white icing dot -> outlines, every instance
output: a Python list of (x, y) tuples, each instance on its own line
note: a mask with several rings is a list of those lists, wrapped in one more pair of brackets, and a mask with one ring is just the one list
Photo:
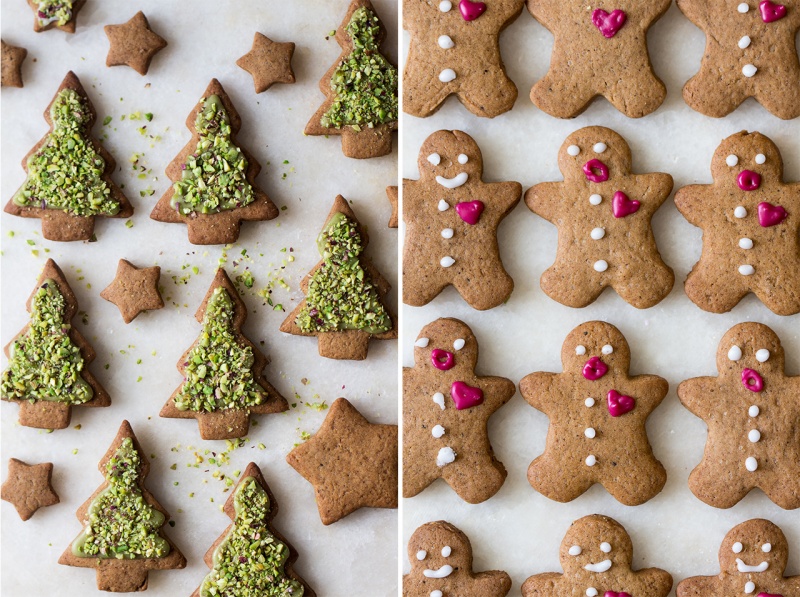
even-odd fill
[(612, 354), (614, 350), (612, 346), (609, 344), (607, 344), (603, 346), (601, 350), (602, 354), (607, 355)]
[(445, 405), (444, 396), (442, 393), (438, 392), (434, 394), (432, 398), (434, 403), (440, 406), (441, 410), (445, 410)]
[(438, 590), (435, 590), (430, 593), (430, 597), (443, 597), (443, 595), (442, 591)]
[(772, 547), (770, 543), (764, 543), (761, 548), (764, 553), (768, 553), (771, 551)]
[(755, 588), (755, 584), (751, 581), (749, 581), (745, 584), (745, 588), (744, 590), (746, 594), (750, 594), (754, 592)]
[(459, 154), (458, 158), (457, 159), (460, 164), (466, 164), (469, 160), (468, 156), (465, 154)]
[(427, 347), (429, 343), (429, 338), (424, 337), (417, 339), (413, 346), (423, 348)]
[(738, 554), (739, 553), (743, 550), (743, 546), (741, 542), (735, 542), (732, 546), (732, 550), (733, 552)]
[(609, 553), (612, 549), (610, 544), (608, 542), (604, 542), (600, 544), (600, 548), (603, 553)]
[(739, 219), (742, 219), (746, 217), (748, 212), (744, 206), (737, 206), (734, 211), (734, 216)]
[(755, 355), (757, 360), (762, 363), (767, 361), (770, 357), (770, 351), (767, 349), (759, 349), (756, 353)]
[(596, 437), (596, 433), (595, 429), (590, 427), (591, 428), (587, 428), (584, 432), (584, 434), (587, 438), (592, 439)]
[(438, 208), (440, 212), (447, 211), (450, 207), (450, 205), (443, 199), (441, 199), (438, 204)]
[(454, 264), (455, 263), (455, 259), (454, 259), (450, 256), (444, 256), (440, 261), (440, 265), (443, 267), (448, 268)]
[(726, 157), (726, 164), (730, 167), (734, 167), (738, 164), (739, 160), (737, 156), (732, 154)]
[(760, 409), (757, 405), (753, 405), (749, 407), (748, 411), (748, 415), (751, 417), (757, 417), (760, 413)]
[(756, 73), (757, 69), (754, 65), (750, 64), (746, 64), (742, 69), (742, 73), (745, 77), (749, 78), (753, 77)]
[(576, 145), (570, 145), (567, 149), (567, 151), (568, 155), (573, 156), (573, 157), (579, 155), (580, 151), (580, 148)]
[(444, 557), (448, 557), (452, 554), (452, 550), (450, 546), (444, 546), (441, 551), (441, 555)]
[(748, 438), (751, 443), (755, 443), (759, 441), (761, 438), (761, 434), (758, 430), (754, 429), (750, 430), (748, 434)]
[(590, 235), (593, 240), (599, 240), (605, 237), (605, 229), (601, 227), (596, 227), (591, 231)]
[(453, 69), (447, 68), (442, 71), (439, 75), (439, 80), (444, 83), (448, 83), (456, 79), (456, 74)]
[(593, 147), (594, 152), (598, 153), (602, 153), (606, 151), (607, 147), (608, 146), (604, 143), (600, 142), (596, 144)]
[(585, 464), (591, 467), (595, 465), (597, 461), (596, 457), (593, 455), (589, 455), (585, 460)]
[(454, 42), (449, 36), (445, 35), (441, 35), (438, 39), (438, 45), (443, 49), (450, 49), (454, 47)]
[(758, 463), (756, 459), (757, 458), (750, 456), (752, 457), (748, 457), (745, 461), (745, 465), (746, 469), (750, 472), (755, 472), (758, 468)]
[(454, 341), (453, 346), (456, 351), (461, 350), (465, 345), (465, 340), (459, 338)]
[(446, 239), (450, 239), (453, 237), (454, 233), (453, 229), (449, 228), (446, 228), (441, 231), (441, 236)]
[(448, 0), (442, 0), (439, 5), (439, 10), (444, 13), (445, 13), (450, 11), (452, 7), (452, 3)]
[(766, 161), (766, 156), (763, 154), (757, 154), (755, 157), (755, 163), (761, 165), (765, 163)]
[(735, 345), (729, 349), (728, 354), (728, 359), (732, 361), (737, 361), (741, 359), (742, 355), (742, 351), (740, 347)]
[(436, 424), (433, 428), (431, 433), (434, 438), (441, 438), (445, 433), (445, 428), (441, 425)]
[(587, 597), (597, 597), (598, 593), (597, 589), (593, 588), (595, 587), (591, 587), (586, 590), (586, 593)]
[(416, 556), (417, 560), (421, 561), (424, 560), (427, 555), (427, 553), (425, 550), (421, 550), (417, 552)]
[(608, 268), (608, 263), (604, 260), (599, 260), (594, 263), (593, 268), (598, 272), (605, 272)]
[(743, 2), (739, 4), (737, 8), (738, 12), (744, 14), (748, 12), (750, 8), (748, 4)]
[(585, 399), (585, 406), (591, 408), (589, 407), (593, 407), (595, 403), (595, 399), (591, 397), (589, 397)]
[(738, 270), (741, 275), (748, 276), (752, 275), (755, 273), (755, 269), (752, 265), (746, 264), (744, 265), (739, 266)]
[(437, 457), (437, 466), (442, 467), (455, 461), (455, 453), (452, 448), (448, 447), (444, 447), (439, 450)]
[(740, 39), (738, 43), (738, 47), (741, 49), (745, 49), (749, 47), (751, 43), (751, 39), (749, 36), (745, 36)]
[(576, 354), (576, 355), (581, 356), (586, 354), (586, 350), (585, 346), (581, 345), (577, 345), (575, 350)]
[(590, 204), (595, 205), (599, 205), (602, 201), (602, 196), (598, 194), (592, 194), (589, 198), (589, 200)]
[(574, 545), (570, 547), (568, 551), (569, 555), (576, 556), (581, 554), (582, 553), (582, 549), (579, 545)]
[(745, 237), (740, 239), (738, 244), (740, 248), (747, 250), (752, 249), (754, 245), (753, 240), (749, 238)]
[(427, 158), (427, 159), (431, 164), (435, 166), (440, 164), (441, 160), (440, 154), (436, 153), (431, 153)]

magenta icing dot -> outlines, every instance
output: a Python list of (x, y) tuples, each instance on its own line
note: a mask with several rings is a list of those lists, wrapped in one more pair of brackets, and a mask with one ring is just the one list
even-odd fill
[(460, 381), (454, 381), (451, 387), (451, 396), (455, 404), (457, 410), (462, 410), (477, 406), (484, 402), (484, 396), (483, 391), (479, 388), (470, 386), (464, 382)]
[(482, 15), (486, 10), (486, 4), (482, 2), (473, 2), (469, 0), (461, 0), (459, 4), (459, 9), (462, 16), (465, 21), (471, 21), (476, 19)]
[(787, 9), (785, 5), (777, 4), (769, 0), (763, 0), (759, 5), (762, 20), (766, 23), (771, 23), (779, 20), (785, 17), (787, 13)]
[(636, 200), (630, 200), (626, 194), (621, 191), (616, 191), (612, 200), (612, 210), (615, 218), (622, 218), (638, 211), (640, 207), (640, 202)]
[(758, 173), (748, 170), (743, 170), (737, 178), (737, 183), (740, 189), (744, 191), (750, 191), (757, 190), (761, 184), (761, 177)]
[(609, 177), (609, 169), (603, 162), (595, 158), (585, 163), (583, 167), (583, 171), (589, 181), (592, 182), (598, 183), (607, 181)]
[(587, 380), (594, 381), (603, 377), (608, 371), (608, 367), (599, 357), (595, 356), (589, 359), (585, 364), (582, 370), (582, 374)]
[(621, 394), (612, 388), (607, 395), (607, 403), (609, 414), (613, 417), (618, 417), (628, 412), (632, 411), (635, 407), (635, 399), (629, 396)]
[(610, 13), (602, 9), (597, 8), (592, 14), (592, 22), (602, 34), (605, 38), (613, 38), (624, 25), (627, 19), (626, 13), (619, 9), (614, 10)]
[(484, 203), (476, 200), (476, 201), (456, 203), (455, 210), (460, 218), (466, 223), (470, 225), (474, 225), (477, 224), (485, 207)]
[(764, 387), (764, 382), (759, 373), (752, 369), (746, 368), (742, 369), (741, 379), (742, 383), (746, 389), (755, 392), (761, 392)]
[(781, 206), (775, 206), (768, 202), (761, 202), (758, 206), (758, 214), (759, 224), (763, 227), (770, 227), (780, 224), (790, 214)]
[(433, 366), (440, 370), (446, 371), (452, 368), (455, 363), (453, 353), (440, 349), (433, 349), (431, 352), (431, 359)]

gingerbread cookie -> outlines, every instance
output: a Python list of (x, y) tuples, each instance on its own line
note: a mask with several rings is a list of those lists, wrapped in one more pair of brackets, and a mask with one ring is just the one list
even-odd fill
[(26, 307), (31, 314), (30, 323), (3, 349), (9, 360), (9, 367), (3, 372), (0, 393), (2, 400), (19, 403), (19, 423), (24, 426), (47, 429), (63, 429), (69, 425), (72, 406), (103, 407), (110, 405), (110, 397), (106, 391), (88, 370), (88, 365), (97, 357), (94, 349), (71, 323), (78, 311), (77, 300), (62, 271), (53, 260), (49, 258), (38, 280), (36, 287), (26, 303)]
[(404, 29), (410, 32), (411, 43), (404, 74), (403, 110), (416, 117), (426, 117), (436, 112), (449, 95), (455, 94), (461, 103), (473, 114), (484, 117), (495, 117), (511, 109), (518, 96), (517, 87), (507, 76), (499, 48), (499, 34), (521, 14), (525, 0), (488, 0), (484, 2), (468, 0), (403, 0)]
[(618, 522), (609, 517), (596, 514), (584, 517), (572, 523), (561, 544), (559, 557), (564, 573), (543, 573), (529, 577), (522, 585), (522, 597), (557, 597), (567, 595), (594, 597), (601, 595), (605, 597), (667, 597), (673, 584), (671, 575), (662, 569), (652, 568), (633, 571), (633, 546), (629, 535)]
[(786, 510), (800, 507), (800, 440), (797, 433), (800, 428), (800, 376), (787, 376), (784, 369), (784, 351), (776, 334), (765, 325), (751, 322), (736, 325), (723, 336), (717, 351), (718, 377), (701, 377), (683, 381), (676, 392), (683, 405), (707, 424), (709, 434), (703, 459), (689, 476), (689, 486), (693, 493), (705, 503), (718, 508), (731, 508), (753, 489), (758, 487), (775, 503)]
[(97, 467), (106, 480), (77, 511), (77, 518), (85, 527), (57, 561), (63, 565), (96, 569), (97, 586), (99, 590), (115, 592), (143, 591), (147, 589), (149, 570), (185, 569), (186, 559), (165, 533), (164, 526), (171, 517), (144, 486), (144, 481), (150, 472), (149, 462), (128, 421), (123, 421), (116, 437)]
[(392, 211), (388, 224), (388, 228), (398, 228), (398, 192), (399, 190), (397, 186), (390, 186), (386, 188), (387, 197), (390, 203)]
[(46, 31), (53, 28), (57, 28), (68, 33), (74, 33), (77, 25), (77, 17), (79, 12), (86, 2), (86, 0), (27, 0), (28, 4), (33, 11), (35, 16), (34, 21), (34, 31), (39, 32)]
[(318, 86), (327, 99), (307, 123), (304, 134), (312, 136), (340, 135), (342, 139), (342, 150), (345, 156), (358, 159), (374, 158), (390, 154), (392, 150), (392, 132), (398, 128), (398, 76), (396, 67), (382, 54), (380, 48), (387, 32), (369, 0), (352, 0), (342, 23), (336, 31), (335, 38), (342, 49), (339, 59), (322, 77)]
[(220, 268), (194, 317), (203, 325), (202, 333), (176, 364), (184, 380), (161, 409), (160, 416), (167, 418), (197, 419), (201, 437), (205, 439), (229, 439), (243, 437), (248, 433), (250, 414), (270, 414), (288, 410), (288, 403), (263, 375), (268, 360), (242, 332), (248, 309), (224, 269)]
[(795, 40), (800, 27), (800, 2), (796, 0), (784, 0), (780, 3), (769, 0), (678, 0), (677, 5), (684, 15), (705, 33), (707, 41), (699, 72), (683, 87), (683, 97), (690, 107), (707, 116), (724, 117), (736, 109), (745, 99), (752, 97), (774, 115), (787, 120), (800, 116), (800, 63)]
[(15, 87), (20, 88), (24, 87), (22, 76), (22, 66), (28, 52), (25, 48), (15, 46), (8, 44), (4, 41), (0, 40), (2, 47), (2, 68), (0, 80), (0, 86), (7, 87)]
[(317, 238), (317, 246), (323, 258), (300, 283), (300, 289), (307, 296), (282, 323), (280, 330), (288, 334), (317, 337), (319, 355), (330, 359), (366, 360), (370, 338), (384, 340), (397, 338), (397, 325), (383, 301), (392, 287), (363, 253), (368, 241), (366, 228), (359, 222), (344, 197), (340, 195), (335, 199), (321, 233)]
[(332, 405), (321, 427), (312, 438), (294, 448), (286, 457), (287, 462), (314, 486), (316, 501), (323, 524), (327, 525), (337, 521), (362, 507), (387, 508), (398, 508), (398, 429), (396, 425), (371, 424), (345, 398), (338, 398)]
[(147, 74), (152, 58), (160, 51), (168, 45), (166, 41), (151, 30), (147, 17), (140, 11), (127, 22), (120, 25), (105, 25), (104, 30), (110, 42), (110, 47), (106, 62), (107, 67), (127, 65), (142, 75)]
[(443, 318), (424, 326), (415, 343), (415, 367), (403, 369), (403, 497), (414, 497), (440, 477), (463, 499), (473, 504), (485, 501), (499, 491), (507, 475), (505, 467), (495, 458), (486, 427), (489, 417), (512, 398), (515, 392), (514, 382), (502, 377), (478, 376), (475, 371), (478, 359), (478, 342), (468, 326), (457, 319)]
[(38, 218), (42, 220), (42, 234), (47, 240), (60, 241), (90, 240), (93, 236), (95, 217), (128, 218), (133, 215), (133, 207), (111, 177), (116, 167), (113, 157), (101, 144), (90, 136), (96, 117), (96, 112), (77, 76), (70, 70), (44, 114), (45, 119), (50, 126), (50, 131), (25, 157), (22, 164), (27, 174), (26, 180), (5, 207), (6, 213), (27, 218)]
[(558, 118), (573, 118), (582, 113), (596, 97), (603, 96), (617, 109), (628, 117), (639, 118), (655, 111), (666, 98), (666, 87), (653, 71), (647, 47), (647, 31), (669, 8), (672, 0), (602, 0), (589, 4), (581, 0), (528, 0), (528, 8), (533, 17), (553, 33), (555, 39), (548, 74), (533, 86), (530, 96), (532, 102), (543, 111)]
[(0, 496), (2, 500), (12, 503), (23, 521), (29, 520), (39, 508), (46, 507), (59, 503), (60, 499), (52, 486), (52, 479), (53, 463), (48, 463), (29, 465), (15, 458), (10, 458), (8, 465), (8, 475), (0, 490)]
[(676, 193), (675, 205), (689, 222), (703, 230), (703, 246), (701, 256), (686, 279), (685, 290), (688, 297), (703, 310), (719, 313), (731, 311), (747, 293), (752, 292), (772, 311), (780, 315), (792, 315), (800, 312), (800, 183), (783, 183), (783, 164), (779, 150), (771, 140), (762, 134), (742, 131), (725, 139), (715, 152), (711, 166), (714, 184), (685, 186)]
[(565, 181), (539, 184), (526, 191), (525, 201), (529, 209), (558, 227), (558, 248), (555, 264), (543, 273), (540, 284), (546, 294), (562, 304), (573, 307), (584, 307), (596, 300), (606, 287), (611, 287), (627, 302), (639, 309), (652, 307), (668, 295), (674, 284), (674, 273), (661, 259), (652, 231), (651, 220), (656, 211), (667, 199), (673, 187), (673, 178), (665, 173), (633, 174), (630, 148), (625, 140), (615, 132), (605, 127), (594, 126), (580, 129), (568, 137), (559, 151), (558, 162)]
[(784, 577), (788, 559), (788, 543), (781, 529), (770, 521), (762, 519), (752, 519), (736, 526), (725, 536), (719, 551), (720, 574), (716, 576), (699, 576), (688, 578), (680, 582), (677, 587), (677, 597), (705, 597), (711, 595), (718, 597), (740, 597), (744, 594), (762, 597), (794, 597), (800, 594), (800, 576)]
[(550, 421), (545, 452), (532, 462), (528, 470), (528, 479), (533, 488), (549, 498), (561, 502), (568, 502), (580, 496), (594, 484), (600, 482), (617, 501), (629, 506), (642, 504), (659, 493), (666, 482), (666, 470), (653, 454), (645, 428), (646, 419), (667, 395), (668, 383), (663, 378), (652, 375), (629, 376), (630, 350), (625, 338), (615, 326), (601, 321), (592, 321), (578, 326), (569, 333), (562, 346), (561, 357), (564, 370), (561, 374), (539, 372), (530, 374), (520, 382), (520, 392), (528, 403), (548, 416)]
[(116, 276), (112, 283), (100, 293), (101, 297), (117, 306), (126, 324), (134, 320), (141, 312), (160, 309), (164, 307), (164, 303), (159, 291), (158, 286), (160, 275), (160, 267), (156, 266), (145, 268), (138, 268), (125, 259), (121, 259), (118, 264)]
[(236, 65), (251, 74), (254, 80), (255, 92), (259, 94), (267, 90), (275, 83), (295, 84), (295, 76), (293, 72), (291, 62), (295, 46), (292, 42), (281, 43), (273, 41), (259, 32), (255, 32), (252, 49), (246, 54), (237, 60)]
[(411, 566), (411, 572), (403, 577), (403, 597), (506, 597), (512, 585), (509, 575), (503, 571), (472, 572), (473, 559), (471, 543), (466, 535), (450, 523), (443, 521), (438, 521), (421, 525), (412, 535), (408, 544), (408, 555)]
[[(211, 570), (191, 597), (234, 597), (239, 595), (270, 596), (315, 597), (315, 593), (292, 568), (299, 554), (271, 524), (278, 512), (278, 505), (258, 466), (251, 461), (225, 503), (223, 511), (233, 522), (205, 554), (204, 561)], [(236, 592), (239, 587), (247, 588), (244, 593)]]
[(236, 136), (242, 127), (242, 121), (230, 98), (217, 79), (212, 79), (198, 104), (187, 118), (186, 125), (192, 132), (192, 139), (167, 167), (166, 172), (173, 184), (164, 194), (151, 212), (150, 218), (162, 222), (187, 224), (189, 243), (201, 245), (234, 243), (238, 238), (242, 221), (270, 221), (278, 216), (279, 211), (267, 195), (256, 186), (255, 179), (262, 167), (249, 152), (237, 145)]
[(403, 183), (403, 217), (406, 227), (403, 263), (403, 303), (415, 306), (426, 305), (451, 284), (474, 309), (484, 310), (498, 306), (508, 299), (515, 284), (503, 266), (498, 248), (497, 227), (518, 203), (521, 195), (521, 185), (516, 182), (486, 183), (482, 181), (483, 165), (481, 152), (474, 140), (464, 132), (442, 130), (434, 133), (426, 139), (421, 148), (418, 160), (420, 179), (416, 181), (406, 179)]

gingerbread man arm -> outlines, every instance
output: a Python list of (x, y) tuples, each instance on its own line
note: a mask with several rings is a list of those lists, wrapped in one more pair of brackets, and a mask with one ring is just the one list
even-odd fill
[(530, 188), (525, 194), (525, 202), (528, 208), (536, 214), (550, 222), (555, 224), (561, 212), (565, 202), (564, 196), (561, 191), (565, 183), (561, 182), (549, 182), (538, 184)]
[[(419, 22), (426, 22), (416, 19), (421, 11), (421, 0), (403, 0), (403, 28), (408, 31), (413, 35), (417, 32), (416, 24)], [(411, 18), (413, 16), (416, 18)]]
[(667, 199), (673, 188), (673, 179), (671, 175), (663, 173), (651, 173), (640, 175), (633, 175), (635, 183), (642, 184), (645, 186), (646, 190), (641, 196), (636, 198), (641, 200), (641, 209), (647, 214), (652, 216), (657, 210)]
[(405, 214), (412, 213), (416, 210), (420, 210), (425, 199), (425, 194), (420, 191), (419, 181), (408, 179), (403, 179), (403, 219), (406, 220)]
[(549, 416), (551, 409), (552, 400), (550, 400), (550, 395), (561, 387), (558, 381), (558, 374), (542, 372), (538, 372), (527, 375), (520, 383), (520, 392), (525, 400), (532, 406), (538, 410)]
[(673, 585), (673, 578), (667, 571), (656, 568), (648, 568), (636, 572), (635, 575), (648, 589), (647, 593), (649, 597), (667, 597), (671, 590)]
[(642, 416), (647, 417), (661, 403), (666, 396), (668, 391), (669, 385), (667, 381), (659, 376), (651, 375), (640, 375), (631, 379), (632, 387), (632, 393), (636, 400), (637, 407), (640, 411)]
[(479, 595), (483, 597), (505, 597), (510, 590), (512, 582), (510, 577), (505, 571), (487, 571), (476, 575), (471, 583), (471, 587), (475, 595)]
[(675, 204), (680, 212), (692, 225), (702, 228), (706, 223), (704, 216), (709, 211), (709, 205), (714, 205), (714, 194), (711, 185), (691, 185), (679, 189), (675, 196)]
[(713, 408), (719, 402), (720, 396), (717, 377), (698, 377), (681, 382), (677, 389), (677, 395), (682, 404), (691, 412), (706, 422), (711, 415)]
[(563, 575), (559, 573), (544, 573), (531, 576), (523, 583), (521, 590), (523, 597), (558, 597), (560, 594), (558, 590), (558, 585)]
[(641, 16), (643, 24), (647, 27), (665, 13), (669, 9), (672, 0), (660, 0), (660, 2), (651, 1), (639, 3), (641, 6)]
[(514, 383), (506, 378), (498, 377), (479, 377), (480, 386), (484, 389), (486, 399), (485, 403), (490, 412), (493, 413), (510, 400), (516, 390)]
[(492, 4), (492, 10), (496, 10), (502, 16), (504, 24), (501, 28), (501, 30), (507, 26), (514, 19), (520, 14), (525, 4), (525, 0), (500, 0), (497, 2)]
[(491, 196), (492, 200), (499, 212), (504, 214), (512, 209), (520, 200), (522, 193), (522, 187), (520, 183), (516, 182), (504, 182), (502, 183), (486, 183), (487, 195)]
[(718, 576), (698, 576), (685, 579), (678, 584), (676, 593), (678, 597), (707, 597), (720, 594), (721, 582)]
[(707, 26), (709, 21), (708, 16), (708, 9), (709, 5), (708, 0), (677, 0), (677, 6), (686, 17), (698, 27), (703, 28)]
[(563, 4), (563, 0), (528, 0), (527, 4), (530, 14), (551, 32), (558, 28), (558, 24), (562, 19), (562, 15), (569, 14), (564, 9)]

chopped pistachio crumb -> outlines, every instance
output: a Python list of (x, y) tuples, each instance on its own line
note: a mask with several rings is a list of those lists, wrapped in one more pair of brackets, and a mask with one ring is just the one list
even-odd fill
[(110, 116), (106, 116), (103, 121), (103, 126), (105, 126), (109, 125), (112, 121), (112, 117)]
[(132, 220), (128, 220), (125, 222), (125, 226), (128, 228), (132, 228), (134, 225), (133, 221)]
[(57, 26), (62, 27), (68, 23), (73, 17), (73, 0), (35, 0), (37, 12), (37, 19), (40, 26), (45, 26), (54, 22)]

